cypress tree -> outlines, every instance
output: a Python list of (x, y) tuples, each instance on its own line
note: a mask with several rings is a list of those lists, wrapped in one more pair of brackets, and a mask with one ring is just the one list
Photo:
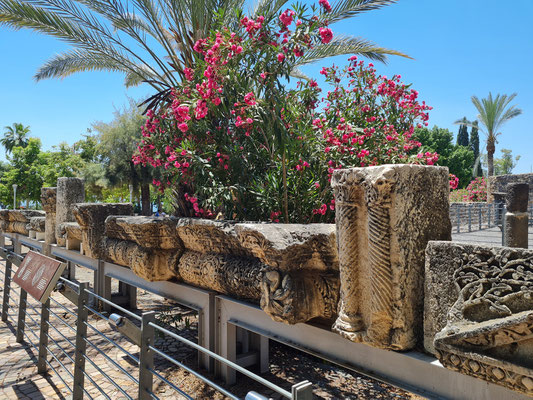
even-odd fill
[[(474, 158), (476, 161), (479, 155), (479, 144), (478, 123), (476, 119), (473, 124), (470, 135), (470, 141), (469, 145), (474, 154)], [(478, 164), (477, 172), (476, 170), (475, 176), (482, 176), (482, 172), (481, 163), (480, 161)]]
[[(461, 145), (467, 147), (469, 147), (469, 138), (467, 126), (465, 124), (461, 124), (459, 127), (459, 131), (457, 137), (457, 145)], [(466, 116), (465, 118), (464, 116), (463, 121), (463, 122), (467, 122)]]

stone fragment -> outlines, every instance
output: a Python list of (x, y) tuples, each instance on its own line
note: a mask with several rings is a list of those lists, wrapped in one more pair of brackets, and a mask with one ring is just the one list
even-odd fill
[(132, 241), (145, 248), (170, 249), (184, 248), (176, 230), (178, 220), (173, 217), (124, 216), (109, 216), (105, 222), (105, 233), (106, 237)]
[(505, 199), (506, 203), (506, 207), (508, 211), (515, 212), (527, 212), (528, 201), (529, 193), (529, 185), (526, 183), (510, 183), (507, 187), (507, 191)]
[(261, 296), (261, 281), (263, 273), (268, 267), (255, 258), (245, 257), (234, 255), (209, 252), (200, 252), (188, 250), (181, 256), (178, 265), (179, 277), (186, 283), (225, 294), (241, 298), (254, 300), (258, 302)]
[(165, 250), (149, 248), (144, 248), (133, 242), (123, 240), (104, 238), (101, 252), (104, 260), (121, 265), (129, 267), (135, 274), (149, 281), (165, 281), (174, 278), (179, 278), (177, 264), (182, 251), (181, 249), (175, 250)]
[(56, 221), (56, 213), (57, 191), (57, 187), (42, 187), (41, 190), (41, 202), (43, 209), (46, 213), (45, 238), (45, 242), (48, 244), (52, 244), (56, 243), (55, 231)]
[(36, 217), (44, 217), (45, 215), (44, 211), (36, 210), (0, 210), (0, 229), (5, 232), (19, 233), (25, 235), (29, 235), (29, 229), (28, 225), (31, 218)]
[(338, 260), (334, 224), (271, 224), (249, 223), (239, 223), (235, 227), (240, 243), (256, 257), (266, 264), (282, 271), (308, 270), (327, 271), (338, 271)]
[(30, 229), (37, 232), (45, 232), (45, 229), (46, 217), (44, 216), (40, 217), (31, 217), (29, 221), (29, 225), (28, 229)]
[(336, 201), (336, 221), (340, 275), (340, 295), (339, 314), (333, 329), (347, 339), (393, 350), (405, 350), (414, 347), (422, 336), (422, 322), (425, 247), (430, 240), (451, 240), (448, 197), (449, 189), (447, 168), (415, 165), (384, 165), (373, 167), (348, 169), (335, 171), (332, 180)]
[(94, 258), (101, 258), (102, 242), (104, 235), (106, 218), (111, 215), (133, 215), (133, 207), (131, 203), (79, 203), (72, 206), (73, 214), (81, 228), (82, 232), (82, 239), (85, 255)]
[(239, 256), (251, 256), (251, 252), (244, 248), (239, 241), (235, 229), (235, 222), (231, 221), (224, 221), (190, 218), (179, 218), (177, 225), (177, 232), (186, 249), (199, 252), (208, 252), (228, 254)]
[(56, 204), (56, 241), (58, 245), (64, 247), (66, 243), (66, 239), (61, 236), (59, 231), (61, 223), (70, 222), (76, 221), (72, 212), (74, 203), (83, 203), (85, 200), (85, 192), (83, 179), (70, 177), (62, 177), (57, 179)]
[(426, 343), (434, 334), (434, 352), (445, 367), (523, 392), (529, 395), (533, 395), (533, 366), (533, 251), (501, 247), (492, 247), (435, 242), (428, 246), (426, 269), (426, 307), (425, 320), (432, 319), (434, 323), (425, 325)]

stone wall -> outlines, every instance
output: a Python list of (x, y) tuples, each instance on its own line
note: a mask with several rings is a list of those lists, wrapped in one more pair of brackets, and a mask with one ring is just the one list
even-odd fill
[(525, 174), (513, 174), (503, 175), (488, 177), (487, 181), (488, 201), (493, 203), (494, 199), (491, 193), (498, 192), (506, 192), (506, 188), (509, 183), (529, 183), (529, 195), (530, 203), (533, 202), (533, 173), (527, 173)]

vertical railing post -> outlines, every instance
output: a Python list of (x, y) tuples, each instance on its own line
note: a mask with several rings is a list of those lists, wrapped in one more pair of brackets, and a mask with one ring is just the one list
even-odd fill
[(6, 259), (5, 263), (4, 282), (3, 295), (2, 310), (2, 314), (1, 319), (5, 322), (7, 321), (9, 305), (9, 298), (11, 287), (11, 280), (12, 262)]
[(42, 374), (46, 373), (47, 367), (46, 359), (47, 357), (48, 333), (48, 327), (50, 303), (50, 299), (47, 299), (46, 302), (41, 305), (41, 314), (39, 344), (38, 360), (37, 363), (38, 373)]
[(488, 228), (491, 228), (491, 224), (492, 208), (493, 204), (491, 203), (489, 203), (488, 208)]
[(461, 219), (460, 217), (462, 205), (461, 205), (457, 207), (457, 233), (460, 233), (460, 229)]
[(141, 338), (139, 365), (139, 382), (138, 399), (141, 400), (152, 399), (151, 394), (153, 386), (153, 375), (150, 369), (153, 369), (154, 363), (154, 356), (153, 351), (148, 347), (154, 345), (154, 340), (155, 332), (153, 327), (148, 324), (155, 322), (155, 318), (156, 312), (150, 312), (142, 313)]
[(307, 381), (303, 381), (301, 382), (296, 384), (292, 386), (291, 392), (292, 396), (292, 400), (311, 400), (314, 398), (313, 395), (312, 385), (311, 382)]
[(77, 305), (77, 317), (75, 351), (74, 366), (73, 398), (73, 400), (83, 399), (85, 362), (86, 347), (87, 327), (86, 323), (88, 316), (88, 311), (86, 307), (88, 298), (88, 283), (84, 282), (79, 284), (79, 289)]
[(22, 343), (24, 336), (24, 327), (26, 313), (27, 301), (27, 292), (22, 288), (20, 288), (20, 300), (19, 304), (18, 315), (16, 335), (16, 343)]
[(482, 209), (480, 205), (478, 208), (478, 216), (479, 226), (479, 230), (482, 230)]

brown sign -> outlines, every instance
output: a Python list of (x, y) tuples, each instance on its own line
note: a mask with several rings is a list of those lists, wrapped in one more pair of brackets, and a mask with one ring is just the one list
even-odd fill
[(58, 280), (66, 266), (66, 264), (30, 250), (25, 257), (13, 279), (19, 286), (25, 290), (37, 300), (43, 303), (47, 300), (51, 292), (55, 287)]

